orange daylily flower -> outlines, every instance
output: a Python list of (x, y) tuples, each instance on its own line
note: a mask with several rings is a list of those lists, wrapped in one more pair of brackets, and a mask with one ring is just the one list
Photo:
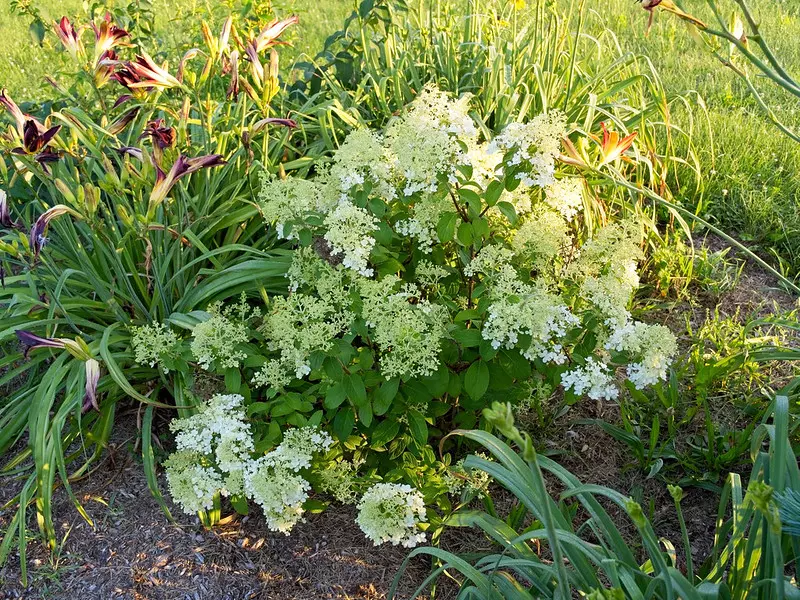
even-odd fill
[(606, 127), (605, 122), (601, 122), (601, 126), (603, 133), (603, 137), (601, 145), (601, 155), (602, 159), (600, 166), (613, 162), (622, 156), (625, 151), (630, 148), (638, 132), (634, 132), (620, 139), (618, 132), (614, 131), (609, 132)]

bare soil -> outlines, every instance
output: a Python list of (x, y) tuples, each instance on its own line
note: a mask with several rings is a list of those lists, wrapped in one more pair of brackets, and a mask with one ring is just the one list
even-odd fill
[[(287, 600), (338, 599), (371, 600), (383, 598), (407, 552), (406, 548), (373, 547), (354, 523), (355, 513), (351, 507), (336, 507), (319, 514), (311, 514), (287, 536), (269, 531), (257, 510), (245, 517), (237, 516), (211, 530), (204, 529), (196, 518), (186, 516), (166, 499), (177, 523), (170, 523), (150, 493), (141, 465), (126, 448), (119, 448), (90, 477), (74, 485), (73, 489), (95, 525), (89, 525), (77, 512), (62, 489), (57, 492), (53, 510), (62, 543), (52, 556), (36, 539), (28, 545), (29, 586), (20, 585), (19, 557), (13, 555), (0, 572), (0, 598), (108, 600)], [(412, 564), (401, 588), (408, 595), (428, 572), (424, 561)], [(0, 511), (0, 530), (6, 527), (13, 511)], [(0, 489), (0, 500), (7, 501), (14, 490)], [(135, 427), (135, 423), (122, 423), (120, 427)]]

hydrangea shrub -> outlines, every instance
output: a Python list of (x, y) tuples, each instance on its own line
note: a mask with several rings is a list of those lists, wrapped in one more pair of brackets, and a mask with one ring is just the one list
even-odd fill
[[(341, 501), (357, 502), (351, 484), (363, 475), (374, 484), (360, 500), (362, 527), (375, 542), (413, 543), (422, 517), (414, 490), (423, 464), (437, 475), (423, 491), (425, 501), (437, 500), (453, 486), (432, 457), (428, 441), (458, 427), (476, 427), (483, 408), (496, 399), (525, 406), (539, 389), (560, 387), (568, 404), (584, 396), (596, 400), (615, 400), (624, 379), (639, 390), (664, 380), (676, 350), (676, 340), (666, 327), (634, 321), (629, 308), (638, 285), (637, 264), (642, 257), (639, 227), (621, 220), (588, 232), (583, 217), (591, 187), (558, 157), (567, 126), (563, 115), (554, 111), (524, 123), (511, 123), (494, 138), (470, 117), (468, 96), (456, 100), (430, 86), (381, 132), (355, 130), (311, 179), (264, 175), (259, 204), (266, 223), (295, 247), (284, 296), (268, 297), (264, 306), (220, 306), (173, 321), (191, 332), (183, 341), (198, 367), (224, 376), (229, 391), (244, 397), (257, 450), (276, 446), (287, 427), (320, 426), (339, 441), (342, 455), (316, 482)], [(283, 459), (280, 447), (236, 472), (237, 487), (261, 505), (274, 528), (284, 530), (296, 521), (309, 488), (298, 474), (308, 465)], [(187, 355), (163, 324), (138, 329), (133, 338), (136, 360), (170, 369), (169, 357)], [(225, 494), (231, 472), (224, 469), (207, 478), (185, 466), (186, 478), (204, 480), (186, 507), (202, 506), (212, 488)], [(374, 510), (395, 514), (396, 523), (382, 530), (367, 516)]]

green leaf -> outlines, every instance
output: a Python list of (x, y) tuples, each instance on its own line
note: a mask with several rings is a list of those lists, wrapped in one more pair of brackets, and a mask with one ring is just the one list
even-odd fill
[(457, 239), (460, 244), (464, 246), (470, 246), (474, 238), (471, 224), (467, 222), (463, 222), (458, 226), (457, 235)]
[(400, 424), (398, 420), (394, 419), (386, 419), (379, 424), (372, 433), (370, 437), (370, 445), (373, 447), (379, 447), (384, 446), (395, 439), (400, 429)]
[(334, 409), (340, 406), (347, 396), (344, 384), (340, 382), (333, 385), (334, 386), (329, 387), (323, 404), (326, 409)]
[(477, 216), (481, 210), (481, 200), (479, 195), (475, 191), (461, 187), (458, 191), (458, 195), (467, 202), (470, 212)]
[(225, 372), (224, 379), (226, 388), (228, 392), (234, 394), (239, 393), (242, 381), (240, 369), (236, 368), (228, 368)]
[(343, 383), (347, 396), (356, 406), (361, 407), (367, 403), (367, 392), (363, 380), (360, 375), (356, 373), (352, 373), (344, 378)]
[(488, 206), (494, 206), (498, 201), (504, 191), (504, 185), (501, 181), (493, 180), (487, 187), (485, 192), (484, 197)]
[(466, 372), (464, 382), (464, 386), (467, 393), (472, 399), (476, 401), (481, 399), (488, 389), (490, 376), (488, 367), (484, 361), (480, 360), (473, 363)]
[(340, 441), (343, 442), (349, 437), (353, 429), (355, 421), (355, 415), (352, 409), (348, 406), (338, 411), (333, 421), (333, 432)]
[(376, 392), (373, 402), (373, 410), (375, 415), (384, 415), (389, 409), (398, 392), (400, 382), (399, 378), (393, 378), (383, 383)]
[(480, 346), (482, 339), (481, 332), (477, 329), (468, 329), (461, 327), (452, 332), (452, 336), (462, 347), (467, 348)]
[(369, 427), (372, 423), (373, 419), (373, 410), (371, 405), (368, 400), (366, 403), (358, 408), (358, 414), (359, 420), (365, 427)]
[(455, 228), (458, 216), (455, 212), (445, 212), (440, 217), (436, 228), (437, 236), (442, 243), (446, 243), (453, 240), (455, 233)]
[(501, 212), (509, 221), (513, 225), (517, 223), (518, 217), (514, 206), (508, 202), (500, 202), (496, 205)]
[(427, 444), (428, 434), (428, 428), (424, 417), (420, 412), (415, 409), (409, 409), (407, 414), (408, 418), (409, 427), (413, 437), (421, 445)]

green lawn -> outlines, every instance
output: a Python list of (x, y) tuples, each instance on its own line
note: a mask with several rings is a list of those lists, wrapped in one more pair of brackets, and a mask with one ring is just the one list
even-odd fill
[[(706, 179), (704, 195), (684, 197), (683, 201), (714, 222), (784, 262), (794, 274), (800, 270), (800, 147), (779, 134), (760, 112), (742, 82), (723, 67), (690, 37), (684, 25), (670, 15), (658, 14), (649, 36), (645, 36), (648, 14), (631, 0), (587, 0), (586, 33), (593, 34), (608, 26), (623, 49), (649, 56), (658, 69), (668, 91), (678, 93), (696, 92), (697, 101), (689, 112), (672, 115), (683, 128), (693, 126), (695, 144), (702, 157)], [(65, 65), (65, 54), (54, 47), (54, 37), (49, 36), (41, 47), (32, 43), (25, 18), (11, 15), (7, 2), (0, 9), (0, 81), (18, 100), (37, 100), (47, 98), (46, 74), (58, 78)], [(230, 6), (239, 11), (242, 2), (199, 0), (153, 0), (157, 15), (154, 45), (175, 64), (182, 52), (194, 45), (201, 18), (211, 21), (215, 31)], [(298, 13), (302, 24), (288, 35), (294, 46), (281, 52), (284, 66), (303, 53), (316, 54), (328, 34), (338, 29), (355, 4), (354, 0), (279, 0), (272, 4), (279, 15)], [(763, 30), (790, 69), (800, 63), (800, 4), (792, 0), (750, 0), (762, 20)], [(67, 14), (85, 22), (81, 0), (30, 0), (48, 20)], [(775, 91), (763, 82), (766, 97), (789, 124), (800, 125), (800, 103)], [(685, 3), (690, 11), (706, 19), (705, 3), (701, 0), (689, 0)], [(578, 0), (556, 0), (565, 3)]]
[[(764, 116), (742, 81), (715, 59), (689, 35), (686, 26), (677, 18), (658, 12), (651, 32), (645, 36), (648, 14), (631, 0), (587, 0), (591, 10), (590, 24), (603, 23), (616, 33), (623, 48), (649, 56), (656, 66), (668, 91), (678, 93), (697, 92), (707, 107), (707, 118), (695, 107), (693, 114), (695, 127), (700, 127), (694, 141), (701, 154), (706, 172), (706, 192), (703, 198), (685, 198), (686, 203), (693, 206), (702, 201), (701, 213), (746, 241), (758, 244), (766, 254), (778, 253), (782, 259), (791, 262), (795, 275), (800, 269), (800, 163), (800, 146), (782, 135)], [(784, 64), (796, 77), (800, 68), (800, 4), (794, 0), (749, 0), (748, 5), (752, 7), (760, 19), (763, 32)], [(766, 82), (759, 82), (759, 89), (785, 123), (800, 129), (800, 101)], [(710, 23), (711, 19), (703, 0), (686, 0), (686, 9)], [(675, 114), (675, 120), (686, 128), (691, 124), (687, 114)], [(734, 3), (728, 0), (725, 6), (731, 11)]]

